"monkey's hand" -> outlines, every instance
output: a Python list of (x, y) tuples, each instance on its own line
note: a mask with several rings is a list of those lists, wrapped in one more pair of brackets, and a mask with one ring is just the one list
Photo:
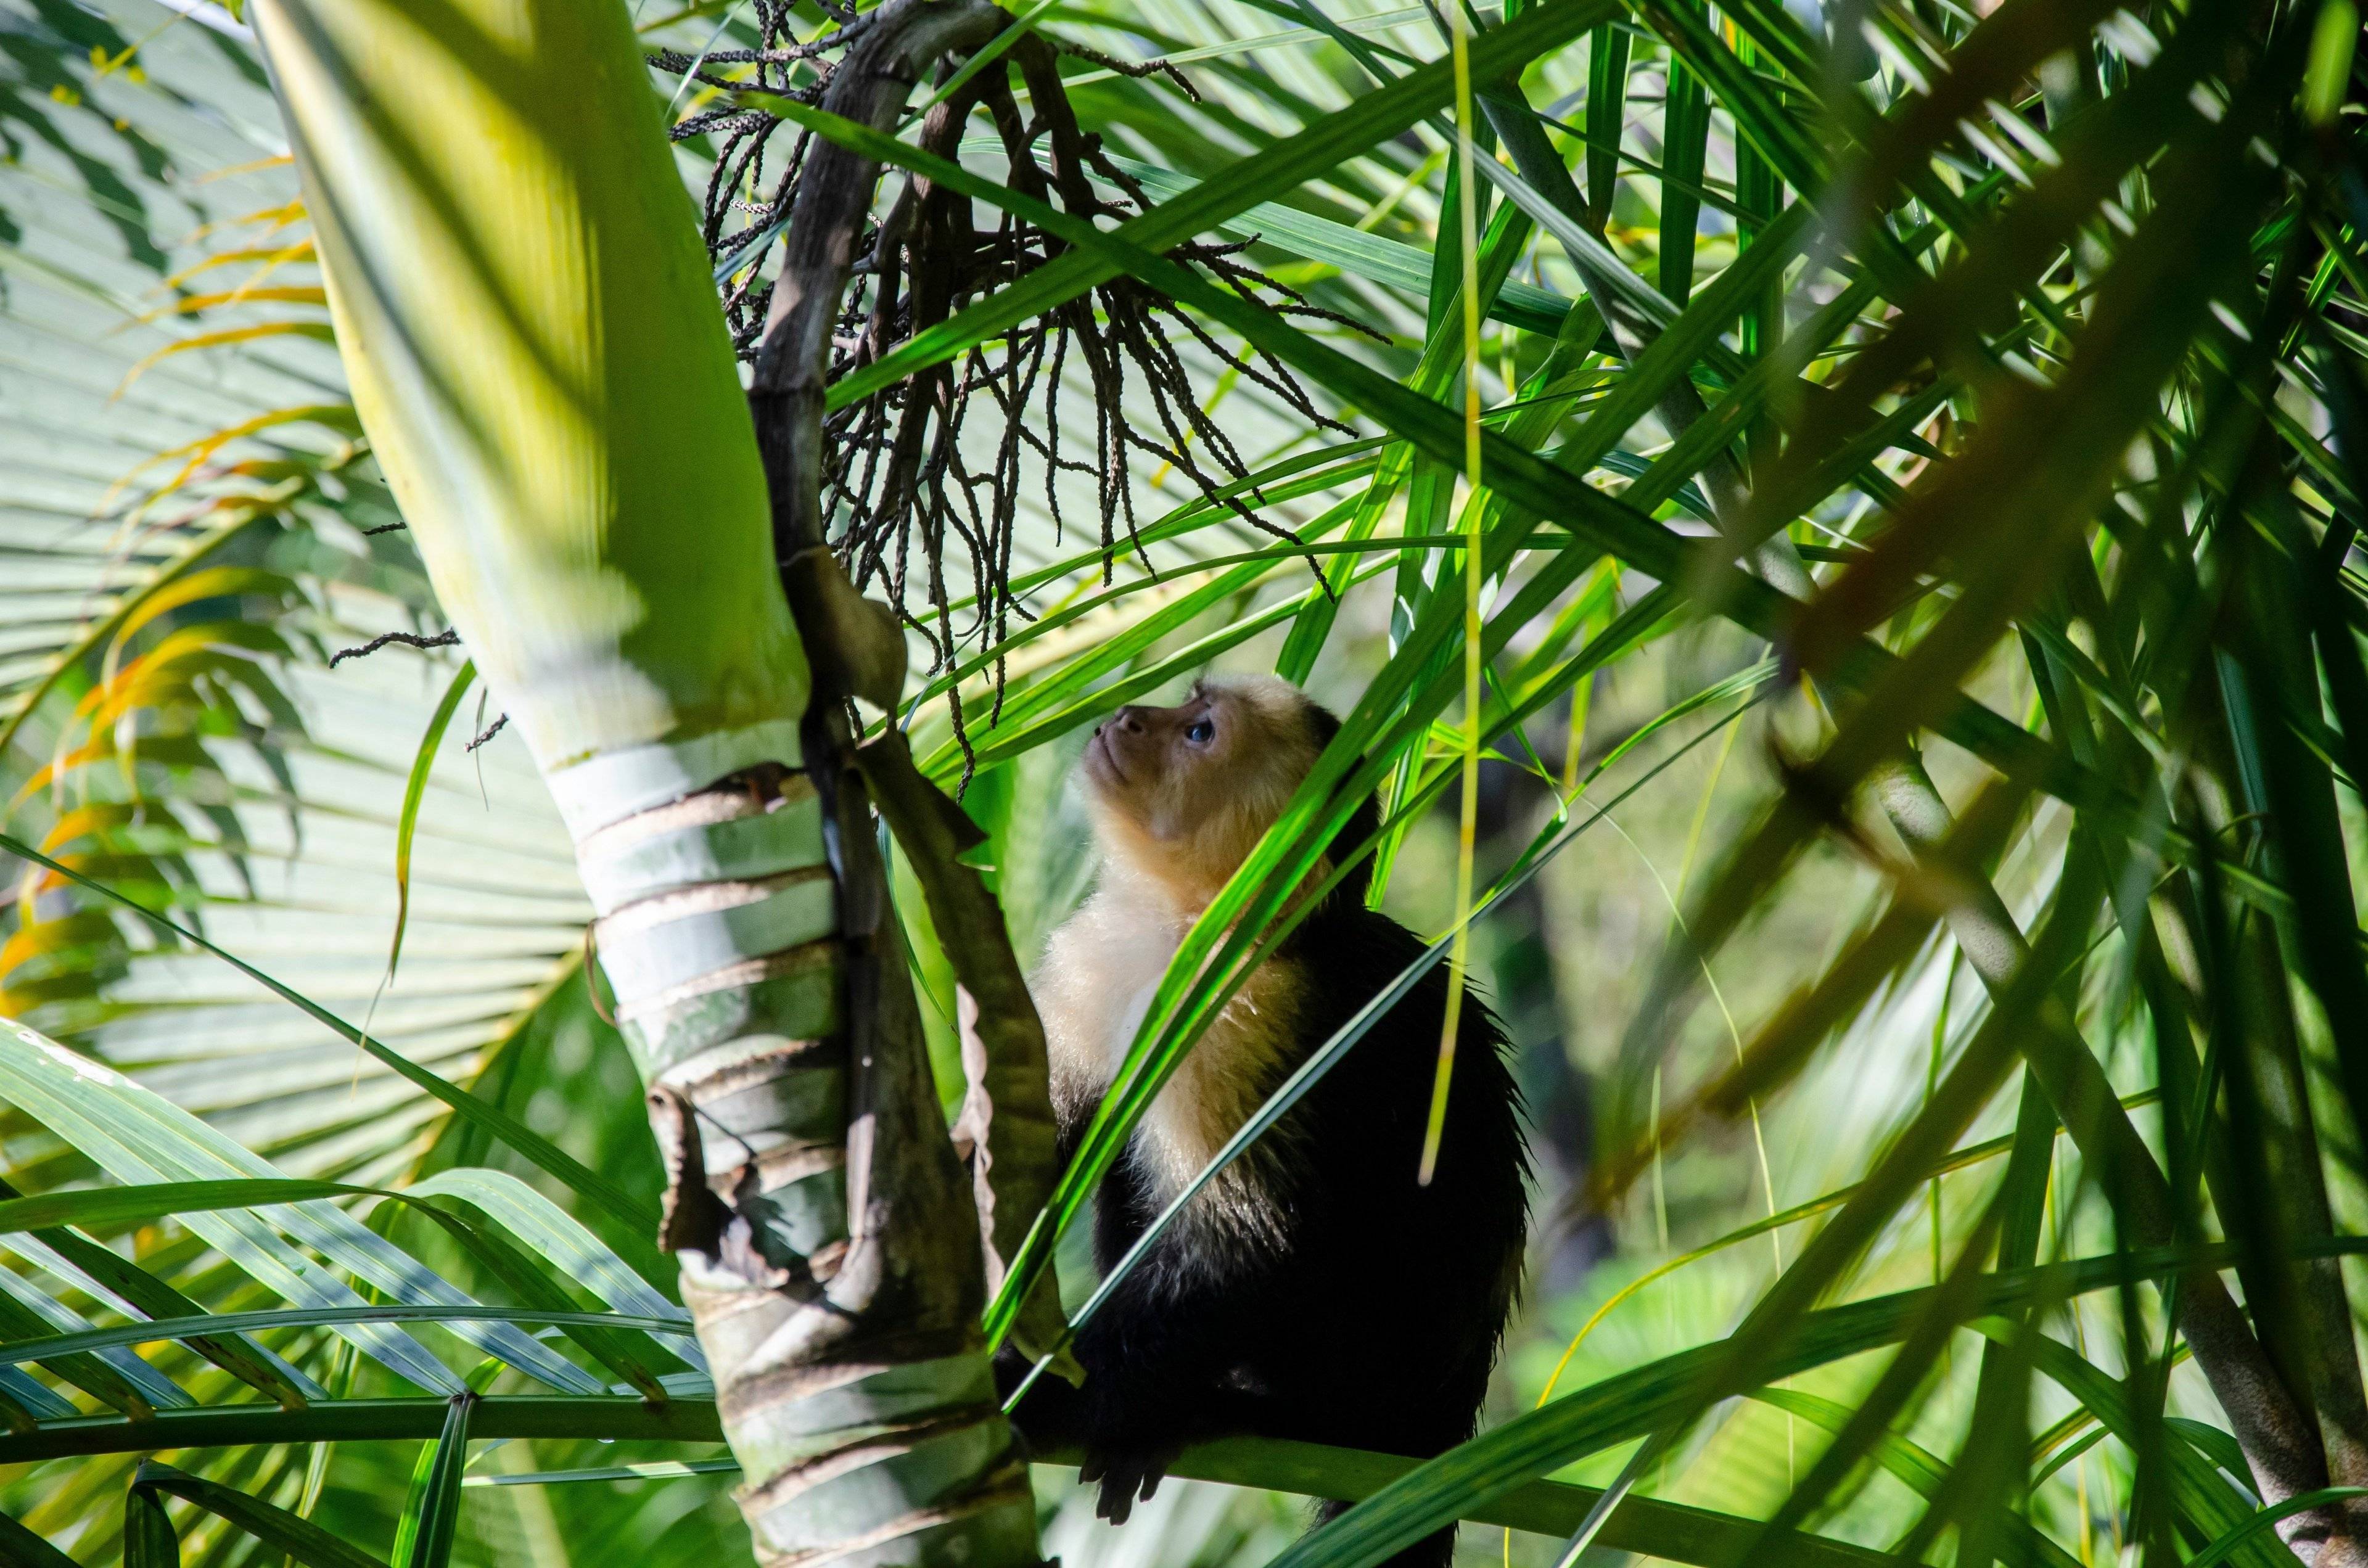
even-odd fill
[[(1058, 1449), (1084, 1448), (1092, 1419), (1089, 1404), (1080, 1391), (1050, 1373), (1038, 1379), (1010, 1413), (1013, 1426), (1033, 1453), (1042, 1455)], [(1008, 1402), (1022, 1384), (1034, 1365), (1030, 1359), (1008, 1346), (998, 1352), (994, 1364), (998, 1398)]]
[(1099, 1432), (1087, 1443), (1079, 1479), (1087, 1483), (1099, 1483), (1097, 1514), (1114, 1525), (1125, 1524), (1136, 1501), (1152, 1498), (1162, 1478), (1187, 1444), (1180, 1437), (1156, 1437), (1140, 1432), (1120, 1436)]

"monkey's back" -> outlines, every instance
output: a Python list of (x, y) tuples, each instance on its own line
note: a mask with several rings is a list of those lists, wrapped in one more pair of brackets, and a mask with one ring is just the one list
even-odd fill
[[(1250, 1428), (1269, 1435), (1424, 1456), (1470, 1436), (1518, 1282), (1526, 1231), (1526, 1152), (1501, 1028), (1475, 994), (1465, 994), (1438, 1165), (1428, 1187), (1417, 1179), (1438, 1063), (1448, 977), (1440, 965), (1389, 1010), (1247, 1158), (1249, 1178), (1262, 1184), (1283, 1224), (1280, 1238), (1214, 1236), (1206, 1226), (1180, 1225), (1165, 1239), (1150, 1272), (1176, 1279), (1223, 1275), (1233, 1320), (1245, 1325), (1220, 1376)], [(1262, 1097), (1423, 952), (1414, 935), (1351, 899), (1335, 899), (1304, 924), (1279, 956), (1304, 977), (1298, 1048), (1258, 1094)], [(1097, 1244), (1107, 1269), (1157, 1211), (1142, 1172), (1123, 1163), (1104, 1195)]]

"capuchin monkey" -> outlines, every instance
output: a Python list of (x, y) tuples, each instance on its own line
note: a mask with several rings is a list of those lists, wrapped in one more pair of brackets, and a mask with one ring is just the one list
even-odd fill
[[(1466, 991), (1437, 1167), (1428, 1187), (1417, 1178), (1439, 1062), (1448, 978), (1435, 967), (1272, 1129), (1199, 1194), (1076, 1338), (1083, 1388), (1040, 1378), (1014, 1415), (1035, 1447), (1079, 1446), (1103, 1516), (1121, 1523), (1184, 1447), (1224, 1435), (1252, 1434), (1429, 1457), (1470, 1437), (1517, 1288), (1526, 1230), (1526, 1150), (1497, 1020)], [(1046, 1028), (1064, 1161), (1108, 1088), (1180, 939), (1275, 819), (1339, 726), (1334, 715), (1271, 678), (1201, 682), (1178, 707), (1122, 709), (1094, 733), (1081, 769), (1102, 860), (1095, 894), (1051, 939), (1033, 989)], [(1283, 1080), (1424, 950), (1422, 941), (1367, 904), (1363, 866), (1346, 876), (1235, 995), (1144, 1116), (1098, 1196), (1095, 1254), (1106, 1272)], [(1451, 1560), (1452, 1527), (1391, 1559), (1396, 1568), (1433, 1568)], [(1368, 799), (1335, 842), (1346, 853), (1372, 836), (1375, 809)], [(1026, 1366), (1008, 1352), (1001, 1368), (1007, 1393)]]

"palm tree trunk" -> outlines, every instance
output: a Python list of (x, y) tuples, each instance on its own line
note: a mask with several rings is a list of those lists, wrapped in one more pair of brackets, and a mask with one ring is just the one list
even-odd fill
[[(670, 1181), (665, 1232), (713, 1371), (724, 1432), (747, 1475), (741, 1500), (763, 1562), (1034, 1563), (1033, 1505), (977, 1329), (984, 1289), (976, 1213), (929, 1084), (908, 982), (837, 700), (809, 702), (809, 665), (777, 574), (767, 479), (692, 218), (623, 8), (616, 0), (256, 0), (252, 8), (286, 115), (359, 411), (448, 612), (541, 769), (575, 838), (602, 960), (644, 1079)], [(850, 651), (815, 646), (825, 695), (834, 698)]]

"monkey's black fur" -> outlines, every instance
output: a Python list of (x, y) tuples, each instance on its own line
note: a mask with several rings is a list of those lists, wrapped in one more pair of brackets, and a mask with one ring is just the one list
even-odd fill
[[(1279, 1239), (1175, 1225), (1080, 1334), (1074, 1348), (1088, 1374), (1082, 1390), (1046, 1375), (1015, 1411), (1021, 1432), (1035, 1447), (1082, 1446), (1087, 1479), (1101, 1479), (1103, 1512), (1122, 1520), (1136, 1494), (1186, 1446), (1223, 1435), (1255, 1434), (1429, 1458), (1471, 1437), (1518, 1284), (1526, 1227), (1527, 1154), (1500, 1024), (1467, 989), (1437, 1169), (1427, 1188), (1416, 1180), (1438, 1062), (1448, 974), (1433, 967), (1243, 1160), (1284, 1221)], [(1312, 914), (1281, 949), (1307, 979), (1301, 1038), (1274, 1074), (1278, 1084), (1424, 950), (1407, 929), (1365, 906), (1367, 878), (1361, 864)], [(1099, 1268), (1112, 1267), (1156, 1215), (1161, 1205), (1130, 1150), (1099, 1194), (1095, 1247)], [(1394, 1556), (1391, 1568), (1443, 1568), (1452, 1554), (1452, 1527)], [(1347, 852), (1372, 835), (1370, 800), (1336, 842)], [(1320, 743), (1338, 731), (1337, 720), (1310, 705)], [(1005, 1356), (1006, 1392), (1025, 1365)], [(1083, 1125), (1064, 1126), (1064, 1154)]]

